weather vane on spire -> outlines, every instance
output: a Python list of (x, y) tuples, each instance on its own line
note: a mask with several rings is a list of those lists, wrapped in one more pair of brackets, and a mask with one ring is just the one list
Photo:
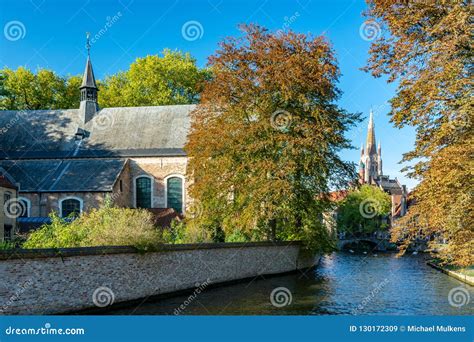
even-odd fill
[(90, 41), (90, 33), (88, 32), (86, 32), (86, 47), (88, 56), (90, 56), (90, 46), (91, 48)]

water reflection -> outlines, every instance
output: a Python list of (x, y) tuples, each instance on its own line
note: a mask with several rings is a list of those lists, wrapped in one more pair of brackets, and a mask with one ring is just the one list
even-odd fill
[[(170, 298), (152, 302), (148, 301), (137, 307), (112, 310), (106, 314), (172, 315), (178, 306), (189, 302), (181, 314), (188, 315), (306, 315), (310, 314), (347, 315), (356, 314), (373, 315), (377, 314), (390, 315), (469, 315), (474, 313), (472, 302), (474, 296), (473, 288), (427, 266), (425, 256), (421, 255), (396, 258), (393, 254), (363, 255), (344, 253), (335, 253), (323, 258), (318, 269), (283, 276), (255, 279), (249, 282), (208, 289), (198, 295), (193, 300), (189, 300), (189, 295)], [(458, 286), (466, 286), (471, 298), (471, 303), (458, 308), (449, 305), (448, 294), (451, 289)], [(276, 287), (285, 287), (291, 291), (292, 303), (283, 307), (276, 307), (271, 304), (270, 295)]]

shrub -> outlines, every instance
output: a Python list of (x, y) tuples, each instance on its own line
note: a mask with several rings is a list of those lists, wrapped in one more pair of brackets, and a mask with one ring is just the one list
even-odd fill
[(151, 213), (143, 209), (114, 208), (107, 205), (99, 209), (93, 209), (89, 212), (83, 214), (71, 222), (69, 222), (59, 217), (55, 212), (50, 215), (52, 222), (43, 226), (38, 230), (32, 233), (23, 245), (24, 248), (62, 248), (96, 246), (112, 246), (130, 245), (142, 250), (152, 250), (157, 248), (159, 244), (163, 241), (161, 232), (154, 227)]

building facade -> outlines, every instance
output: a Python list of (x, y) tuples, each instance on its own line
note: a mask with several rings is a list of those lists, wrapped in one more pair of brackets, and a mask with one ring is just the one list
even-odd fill
[(56, 211), (60, 216), (65, 217), (98, 207), (109, 197), (119, 207), (142, 208), (173, 208), (178, 214), (184, 214), (189, 203), (186, 177), (187, 157), (183, 150), (190, 125), (189, 113), (194, 109), (195, 105), (113, 108), (98, 108), (98, 91), (91, 61), (88, 56), (81, 86), (81, 100), (79, 109), (50, 110), (0, 111), (0, 127), (4, 127), (0, 136), (0, 175), (13, 179), (18, 190), (18, 201), (23, 209), (18, 215), (18, 223), (33, 223), (44, 223), (51, 212)]

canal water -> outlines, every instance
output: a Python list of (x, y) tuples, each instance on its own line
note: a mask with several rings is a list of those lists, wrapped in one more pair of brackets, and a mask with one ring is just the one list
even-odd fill
[[(105, 314), (130, 315), (172, 315), (177, 313), (176, 308), (182, 307), (178, 314), (187, 315), (351, 315), (355, 314), (370, 315), (474, 315), (474, 288), (460, 282), (426, 265), (426, 255), (413, 255), (397, 258), (391, 253), (374, 255), (354, 254), (339, 252), (322, 258), (320, 265), (316, 269), (289, 275), (260, 278), (237, 284), (205, 289), (194, 297), (189, 294), (153, 301), (146, 301), (140, 305), (109, 311)], [(454, 306), (450, 304), (449, 293), (453, 289), (451, 299)], [(470, 297), (470, 302), (465, 303)]]

